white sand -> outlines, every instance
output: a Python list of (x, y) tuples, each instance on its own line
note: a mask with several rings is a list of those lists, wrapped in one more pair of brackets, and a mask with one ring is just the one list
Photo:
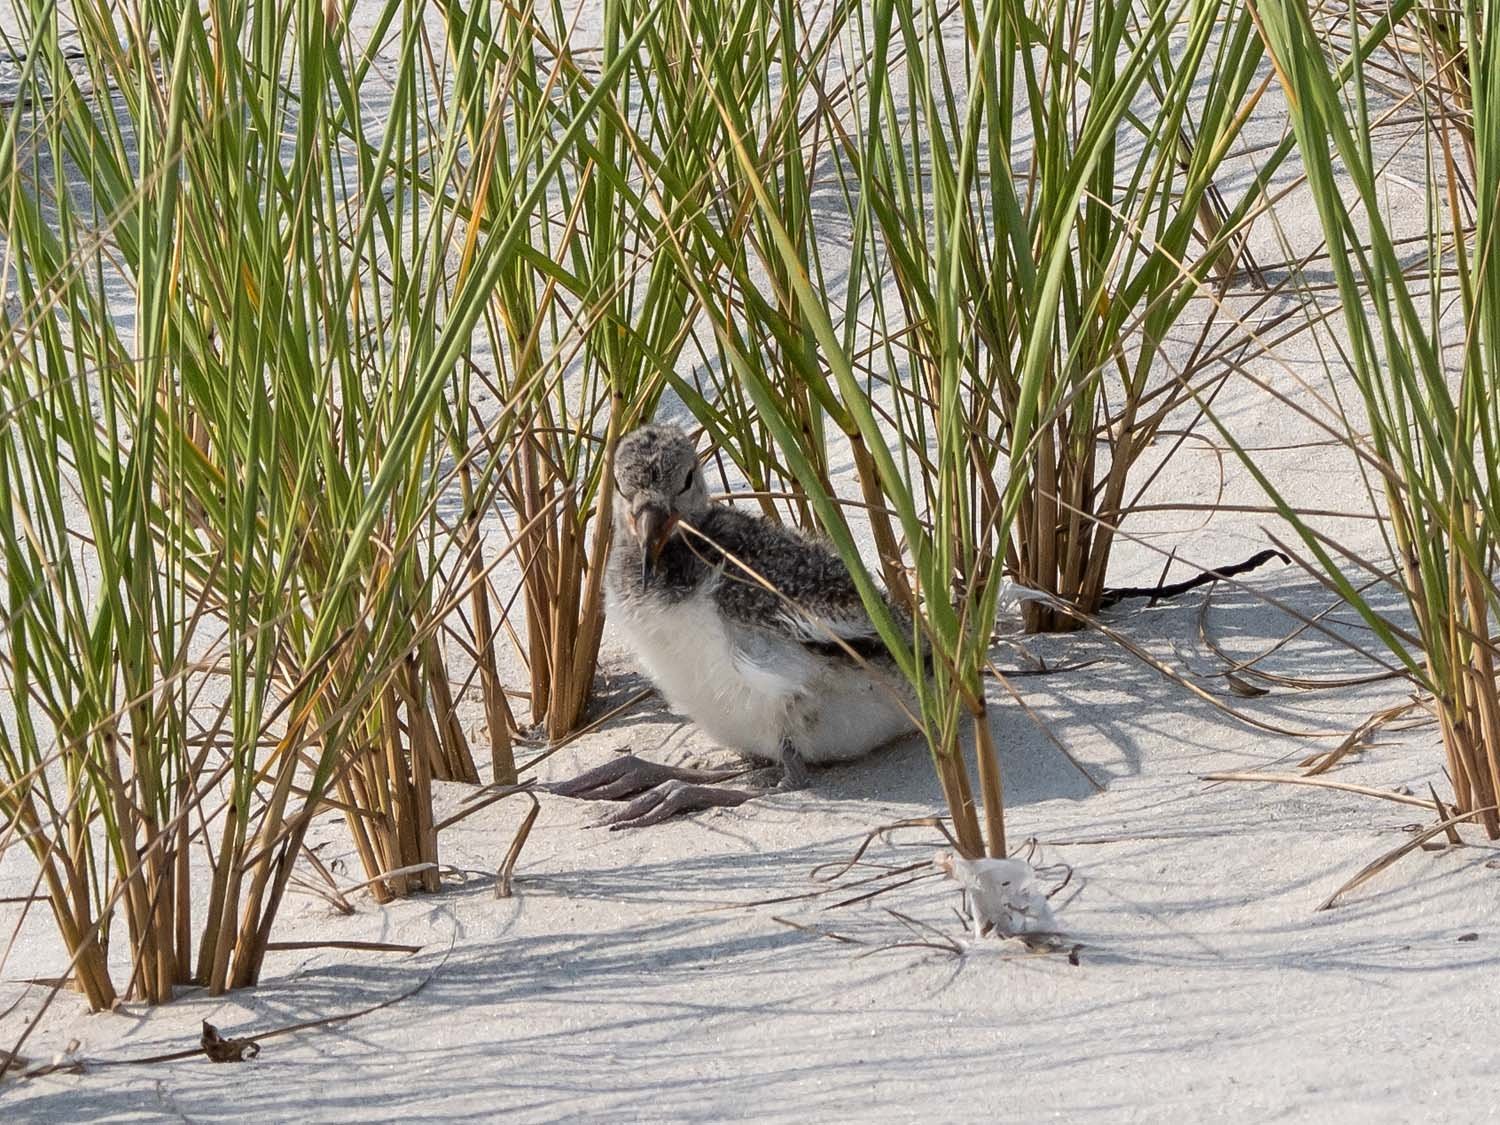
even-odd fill
[[(547, 797), (509, 901), (491, 897), (492, 875), (523, 812), (520, 800), (490, 807), (442, 835), (443, 861), (471, 874), (447, 879), (442, 893), (338, 917), (316, 898), (292, 897), (277, 918), (277, 940), (375, 940), (421, 944), (421, 954), (273, 953), (261, 988), (216, 999), (192, 993), (168, 1007), (88, 1016), (75, 996), (61, 995), (24, 1051), (43, 1060), (75, 1038), (86, 1059), (131, 1059), (193, 1046), (202, 1019), (241, 1036), (365, 1007), (431, 979), (416, 996), (347, 1024), (268, 1040), (258, 1061), (220, 1068), (201, 1059), (58, 1075), (0, 1087), (3, 1121), (187, 1120), (805, 1120), (1378, 1121), (1494, 1119), (1500, 1052), (1493, 1035), (1500, 924), (1492, 846), (1412, 854), (1325, 913), (1314, 908), (1367, 862), (1400, 844), (1424, 810), (1337, 791), (1200, 782), (1211, 770), (1291, 768), (1410, 691), (1402, 682), (1223, 701), (1266, 723), (1325, 734), (1309, 740), (1252, 728), (1197, 698), (1094, 633), (1024, 642), (1054, 665), (1098, 660), (1085, 669), (1014, 682), (1054, 735), (1107, 789), (1100, 794), (1000, 689), (993, 694), (1014, 841), (1037, 838), (1042, 862), (1072, 865), (1072, 883), (1054, 901), (1071, 940), (1083, 944), (1079, 965), (964, 939), (951, 886), (928, 880), (861, 904), (830, 910), (836, 896), (759, 906), (742, 905), (822, 889), (809, 872), (849, 856), (869, 829), (942, 806), (924, 750), (916, 741), (815, 777), (814, 787), (633, 834), (589, 828), (601, 806)], [(1211, 692), (1222, 693), (1221, 666), (1197, 636), (1201, 595), (1158, 608), (1121, 607), (1109, 619), (1135, 643)], [(673, 760), (712, 752), (694, 732), (649, 704), (577, 743), (541, 771), (559, 778), (626, 747)], [(1387, 732), (1330, 776), (1343, 782), (1446, 793), (1435, 730)], [(1233, 561), (1266, 544), (1257, 516), (1140, 518), (1130, 526), (1197, 565)], [(14, 982), (61, 968), (48, 920), (38, 913), (22, 927), (0, 988), (0, 1046), (15, 1041), (48, 992)], [(1322, 446), (1265, 454), (1265, 465), (1300, 502), (1362, 508), (1346, 456)], [(1246, 592), (1218, 594), (1209, 625), (1236, 656), (1251, 656), (1291, 630), (1294, 621)], [(1240, 385), (1218, 403), (1244, 441), (1298, 445), (1323, 436)], [(1304, 677), (1364, 674), (1374, 667), (1327, 640), (1306, 634), (1269, 659), (1266, 669)], [(1189, 446), (1160, 479), (1157, 499), (1211, 501), (1217, 494), (1217, 463), (1208, 452)], [(1308, 612), (1326, 606), (1325, 594), (1293, 569), (1270, 568), (1249, 583)], [(964, 954), (877, 947), (911, 938), (887, 907), (925, 920), (968, 945)], [(1280, 384), (1317, 374), (1316, 354), (1303, 339), (1255, 368)], [(1156, 581), (1161, 556), (1129, 541), (1120, 545), (1112, 578), (1123, 585)], [(866, 858), (894, 865), (927, 857), (939, 841), (932, 832), (909, 832)], [(330, 819), (316, 833), (347, 882), (361, 877), (340, 824)], [(0, 897), (29, 890), (28, 866), (17, 852), (0, 859)], [(1293, 198), (1283, 219), (1307, 250), (1313, 216)], [(1226, 503), (1264, 502), (1231, 461)], [(617, 648), (610, 650), (612, 697), (637, 685)], [(791, 928), (776, 916), (868, 942), (854, 947)], [(0, 934), (10, 934), (20, 908), (0, 904)], [(1370, 525), (1347, 520), (1337, 529), (1369, 542)], [(444, 805), (455, 808), (465, 791), (446, 786)], [(1281, 256), (1265, 230), (1263, 257)]]
[[(1320, 790), (1199, 783), (1204, 771), (1263, 767), (1309, 752), (1308, 742), (1245, 729), (1092, 635), (1031, 642), (1051, 660), (1101, 659), (1085, 670), (1016, 682), (1053, 731), (1108, 788), (1098, 795), (1012, 704), (997, 708), (1014, 838), (1038, 837), (1045, 860), (1073, 865), (1073, 883), (1055, 902), (1082, 958), (1022, 957), (987, 941), (958, 956), (926, 950), (867, 952), (786, 927), (774, 915), (879, 943), (908, 938), (885, 905), (962, 936), (950, 889), (931, 880), (853, 907), (827, 910), (828, 900), (734, 909), (714, 908), (810, 891), (813, 866), (847, 857), (867, 829), (940, 805), (921, 746), (899, 746), (864, 764), (820, 773), (813, 789), (630, 834), (588, 828), (597, 806), (551, 797), (523, 860), (516, 898), (494, 901), (488, 874), (503, 852), (521, 807), (494, 806), (443, 836), (445, 861), (478, 871), (439, 894), (338, 917), (314, 899), (293, 899), (278, 920), (279, 939), (374, 939), (424, 945), (421, 955), (276, 953), (260, 989), (219, 999), (192, 995), (162, 1010), (88, 1016), (65, 996), (27, 1052), (42, 1059), (75, 1036), (89, 1058), (139, 1057), (192, 1045), (202, 1018), (240, 1035), (363, 1007), (435, 975), (419, 995), (345, 1026), (269, 1040), (260, 1059), (228, 1070), (199, 1059), (6, 1085), (8, 1120), (152, 1119), (355, 1120), (404, 1118), (905, 1120), (945, 1119), (1402, 1121), (1417, 1114), (1477, 1121), (1492, 1113), (1500, 1050), (1482, 1030), (1493, 1014), (1499, 922), (1490, 847), (1411, 855), (1327, 913), (1318, 902), (1425, 816), (1418, 808)], [(1252, 715), (1281, 725), (1346, 730), (1397, 692), (1388, 687), (1234, 701)], [(1338, 779), (1424, 790), (1441, 757), (1431, 729), (1382, 740)], [(1116, 616), (1132, 638), (1171, 662), (1207, 669), (1192, 602)], [(553, 777), (598, 759), (613, 747), (697, 749), (692, 733), (649, 708), (560, 756)], [(1281, 634), (1288, 622), (1244, 596), (1220, 597), (1210, 620), (1242, 654)], [(1295, 644), (1270, 665), (1280, 671), (1325, 674), (1354, 667), (1326, 644)], [(908, 863), (931, 852), (931, 834), (908, 833), (909, 849), (876, 848), (871, 860)], [(43, 973), (57, 962), (36, 926), (19, 964)], [(0, 1029), (13, 1038), (44, 992), (34, 988)], [(1260, 580), (1311, 605), (1317, 598), (1283, 572)], [(327, 825), (328, 850), (358, 870), (336, 824)]]

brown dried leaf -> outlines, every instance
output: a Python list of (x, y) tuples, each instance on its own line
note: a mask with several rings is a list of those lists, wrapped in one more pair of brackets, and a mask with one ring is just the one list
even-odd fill
[(203, 1053), (211, 1060), (218, 1063), (240, 1062), (257, 1057), (260, 1052), (259, 1044), (249, 1039), (224, 1038), (215, 1026), (203, 1020), (200, 1044)]
[(1233, 694), (1243, 698), (1257, 698), (1270, 694), (1269, 689), (1252, 684), (1235, 674), (1226, 672), (1224, 678)]

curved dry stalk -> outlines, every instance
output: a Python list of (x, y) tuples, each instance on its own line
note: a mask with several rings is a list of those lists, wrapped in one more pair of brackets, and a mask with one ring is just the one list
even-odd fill
[(1496, 813), (1497, 809), (1493, 807), (1467, 811), (1448, 817), (1416, 834), (1408, 841), (1373, 861), (1336, 890), (1317, 907), (1317, 911), (1329, 910), (1341, 897), (1388, 868), (1407, 854), (1418, 849), (1428, 841), (1439, 835), (1451, 835), (1454, 826)]

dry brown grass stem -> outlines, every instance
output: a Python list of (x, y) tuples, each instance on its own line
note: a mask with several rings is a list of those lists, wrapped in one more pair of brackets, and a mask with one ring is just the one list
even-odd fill
[(1439, 807), (1432, 801), (1407, 794), (1314, 776), (1309, 774), (1276, 774), (1253, 771), (1226, 771), (1202, 775), (1201, 780), (1213, 782), (1226, 782), (1233, 781), (1276, 784), (1298, 785), (1343, 791), (1436, 811)]
[(1418, 832), (1400, 846), (1386, 853), (1370, 863), (1325, 899), (1316, 909), (1321, 911), (1330, 909), (1346, 894), (1388, 868), (1408, 854), (1421, 848), (1438, 835), (1452, 836), (1455, 826), (1496, 813), (1497, 809), (1493, 807), (1471, 810), (1445, 817), (1437, 823)]

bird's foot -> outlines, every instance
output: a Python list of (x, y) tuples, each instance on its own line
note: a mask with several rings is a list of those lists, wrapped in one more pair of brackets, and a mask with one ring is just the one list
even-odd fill
[(646, 760), (626, 753), (565, 781), (552, 783), (540, 787), (556, 795), (593, 800), (624, 800), (660, 787), (666, 782), (689, 783), (702, 785), (728, 780), (742, 775), (746, 771), (738, 769), (707, 770), (671, 766)]
[[(629, 801), (621, 808), (597, 822), (611, 830), (651, 826), (681, 814), (714, 808), (738, 806), (764, 793), (760, 791), (723, 788), (716, 784), (754, 772), (746, 769), (700, 769), (663, 765), (627, 753), (568, 780), (540, 787), (556, 795), (589, 800)], [(812, 780), (800, 752), (788, 744), (781, 749), (781, 776), (774, 789), (784, 791), (806, 788)]]
[(776, 788), (783, 791), (794, 791), (810, 787), (811, 777), (804, 759), (798, 750), (789, 743), (783, 743), (781, 750), (782, 777)]
[(599, 821), (599, 826), (606, 826), (612, 830), (652, 826), (680, 814), (720, 807), (736, 807), (760, 795), (755, 792), (718, 787), (674, 778), (666, 780), (631, 800), (625, 807)]

